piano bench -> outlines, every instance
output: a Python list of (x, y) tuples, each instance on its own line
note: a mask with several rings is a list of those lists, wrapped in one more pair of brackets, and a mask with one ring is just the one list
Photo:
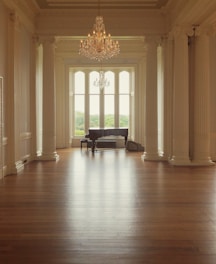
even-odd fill
[(84, 139), (80, 139), (80, 146), (82, 150), (83, 144), (86, 144), (87, 149), (91, 147), (92, 145), (92, 140), (86, 139), (88, 138), (82, 138)]
[(99, 148), (116, 148), (116, 140), (106, 139), (99, 139), (97, 140), (96, 141), (96, 147)]

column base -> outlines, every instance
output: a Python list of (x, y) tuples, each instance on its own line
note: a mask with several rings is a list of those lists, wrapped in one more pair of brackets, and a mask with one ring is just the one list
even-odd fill
[(19, 160), (12, 164), (10, 164), (6, 167), (5, 165), (4, 170), (4, 175), (15, 174), (17, 174), (23, 171), (24, 167), (24, 164), (22, 160)]
[(161, 155), (160, 157), (158, 153), (154, 153), (150, 154), (146, 152), (145, 151), (141, 157), (142, 160), (149, 161), (160, 161), (164, 159), (161, 157)]
[(1, 168), (0, 180), (3, 179), (6, 174), (7, 167), (5, 166)]
[(210, 166), (215, 165), (215, 161), (214, 163), (211, 159), (194, 159), (196, 160), (192, 160), (192, 165), (195, 166)]
[(22, 160), (20, 160), (15, 163), (16, 168), (16, 172), (17, 174), (22, 171), (23, 171), (24, 167), (24, 164)]
[(171, 160), (169, 160), (169, 162), (171, 165), (178, 166), (208, 166), (215, 165), (215, 164), (212, 160), (208, 159), (203, 159), (191, 160), (187, 158), (180, 158), (173, 156)]
[(191, 166), (191, 160), (188, 158), (183, 157), (179, 157), (173, 156), (169, 161), (170, 164), (176, 166)]
[(37, 160), (48, 161), (48, 160), (52, 161), (56, 161), (59, 160), (59, 155), (55, 152), (53, 153), (42, 153), (41, 156), (38, 156)]

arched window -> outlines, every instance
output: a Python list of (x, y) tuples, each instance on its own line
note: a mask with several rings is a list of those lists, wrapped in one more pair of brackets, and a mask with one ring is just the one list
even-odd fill
[(119, 127), (127, 127), (129, 126), (129, 122), (130, 104), (130, 79), (129, 72), (125, 71), (121, 71), (119, 75)]
[(94, 71), (90, 73), (90, 74), (89, 96), (87, 99), (88, 100), (89, 98), (89, 127), (100, 127), (100, 89), (99, 87), (94, 85), (94, 81), (98, 78), (99, 78), (99, 73), (95, 71)]
[(84, 70), (78, 70), (72, 69), (71, 73), (74, 75), (71, 90), (73, 91), (73, 106), (72, 108), (74, 119), (72, 135), (74, 137), (81, 137), (85, 135), (90, 127), (106, 128), (123, 127), (129, 127), (130, 123), (130, 112), (132, 83), (131, 78), (131, 74), (132, 70), (123, 70), (119, 68), (112, 70), (104, 70), (105, 78), (108, 84), (103, 87), (97, 86), (95, 80), (99, 79), (99, 72), (89, 68)]
[(85, 129), (85, 75), (83, 72), (79, 71), (74, 74), (74, 119), (74, 135), (77, 136), (83, 136), (85, 132), (84, 133)]
[(108, 81), (109, 85), (104, 87), (104, 127), (107, 128), (114, 128), (115, 126), (115, 86), (115, 76), (113, 72), (109, 71), (105, 73), (105, 77)]

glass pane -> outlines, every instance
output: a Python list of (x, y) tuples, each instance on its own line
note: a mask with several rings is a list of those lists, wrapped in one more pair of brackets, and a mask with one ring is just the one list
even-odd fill
[(84, 94), (85, 92), (85, 76), (83, 72), (76, 72), (75, 75), (75, 94)]
[(74, 101), (75, 108), (75, 112), (74, 110), (75, 116), (75, 136), (83, 136), (85, 134), (84, 123), (84, 111), (85, 107), (84, 102), (84, 95), (76, 95), (75, 98), (75, 103)]
[(89, 82), (90, 80), (89, 94), (98, 94), (100, 93), (100, 89), (98, 81), (99, 81), (99, 72), (94, 71), (90, 73), (90, 78)]
[(119, 127), (128, 127), (129, 125), (129, 95), (120, 95), (119, 98)]
[(115, 82), (114, 73), (110, 71), (106, 71), (108, 72), (105, 72), (105, 77), (107, 85), (105, 85), (104, 90), (104, 94), (114, 94), (115, 92), (115, 88), (114, 84)]
[(99, 95), (90, 95), (90, 114), (89, 112), (90, 118), (90, 127), (99, 127), (99, 115), (100, 117), (99, 113), (100, 109), (99, 99)]
[(104, 97), (104, 105), (105, 103), (104, 108), (105, 120), (105, 126), (106, 128), (110, 127), (114, 127), (115, 122), (114, 113), (114, 95), (107, 95), (105, 96)]
[(123, 94), (128, 93), (129, 93), (129, 72), (123, 71), (122, 71), (119, 76), (119, 92), (120, 94), (125, 93)]

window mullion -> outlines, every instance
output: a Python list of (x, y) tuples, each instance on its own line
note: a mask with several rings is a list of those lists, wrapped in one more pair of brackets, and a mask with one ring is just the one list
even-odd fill
[(100, 89), (100, 127), (103, 128), (104, 128), (104, 122), (105, 118), (104, 113), (104, 89)]
[(119, 71), (115, 71), (114, 74), (115, 72), (115, 98), (114, 96), (115, 100), (115, 107), (114, 111), (115, 121), (115, 127), (119, 127)]
[(89, 114), (89, 82), (90, 84), (89, 79), (89, 71), (85, 71), (85, 132), (87, 133), (89, 126), (89, 117), (90, 119)]

